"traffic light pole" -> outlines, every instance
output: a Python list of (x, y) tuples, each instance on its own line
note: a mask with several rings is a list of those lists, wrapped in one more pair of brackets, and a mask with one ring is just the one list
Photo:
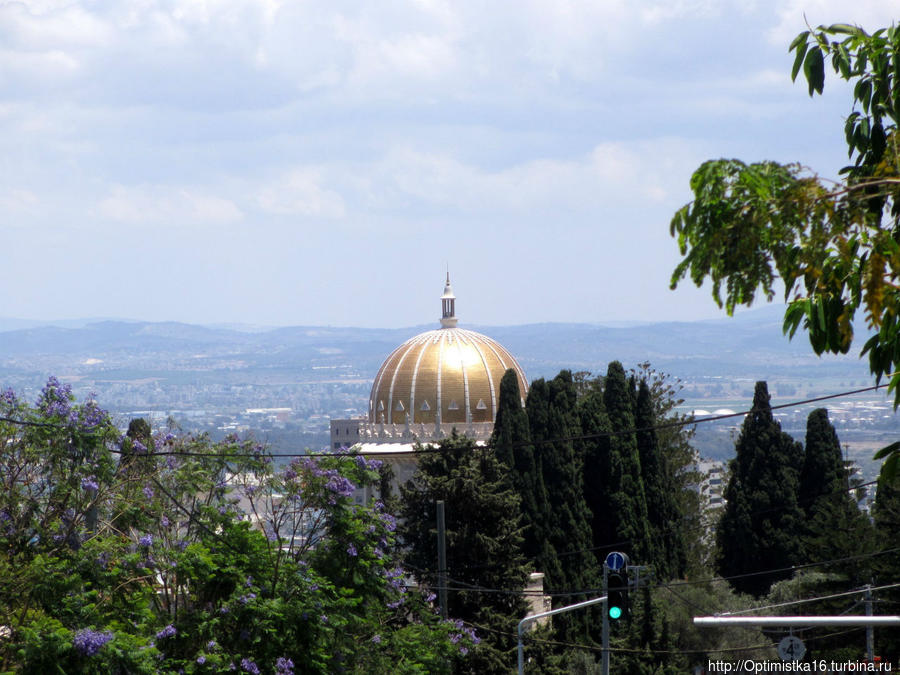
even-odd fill
[[(608, 613), (608, 602), (607, 606), (602, 613), (602, 629), (601, 644), (602, 648), (601, 655), (601, 675), (609, 675), (610, 660), (609, 656), (610, 638), (610, 629)], [(604, 560), (603, 567), (602, 592), (604, 596), (608, 597), (608, 566)]]
[(518, 624), (517, 632), (518, 634), (518, 675), (524, 675), (524, 656), (523, 633), (525, 624), (535, 621), (539, 619), (561, 613), (583, 608), (595, 604), (607, 601), (607, 596), (605, 595), (575, 604), (528, 616), (522, 619)]

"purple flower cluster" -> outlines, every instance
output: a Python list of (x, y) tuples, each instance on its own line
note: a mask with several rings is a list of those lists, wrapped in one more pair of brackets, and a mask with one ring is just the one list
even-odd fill
[(84, 656), (94, 656), (107, 643), (113, 639), (114, 635), (112, 631), (95, 631), (89, 628), (85, 628), (76, 632), (73, 639), (73, 647)]
[(18, 404), (18, 400), (12, 388), (8, 388), (0, 392), (0, 403), (10, 408), (15, 408)]
[(156, 638), (158, 639), (162, 639), (174, 636), (177, 632), (176, 628), (171, 624), (169, 624), (158, 632), (157, 631)]
[(36, 404), (40, 411), (50, 416), (68, 417), (70, 413), (70, 403), (73, 397), (70, 384), (62, 385), (55, 376), (51, 376), (42, 390)]
[(336, 496), (343, 497), (348, 497), (352, 495), (356, 488), (356, 487), (350, 480), (343, 476), (332, 476), (326, 484), (326, 489), (327, 489)]
[[(482, 641), (476, 634), (474, 629), (468, 626), (466, 626), (462, 620), (457, 619), (449, 622), (458, 632), (451, 635), (450, 640), (452, 644), (456, 644), (466, 636), (473, 645), (477, 645)], [(464, 656), (468, 651), (465, 647), (461, 647), (460, 651)]]
[(250, 659), (246, 658), (242, 658), (241, 663), (241, 669), (251, 675), (260, 675), (260, 671), (258, 667), (255, 662)]
[(152, 546), (153, 542), (153, 538), (151, 534), (147, 534), (140, 537), (138, 542), (140, 546), (148, 547)]
[(90, 492), (97, 492), (99, 489), (99, 485), (95, 476), (89, 476), (81, 479), (81, 486), (83, 490)]
[(142, 489), (143, 495), (144, 493), (145, 498), (149, 500), (153, 498), (155, 494), (153, 488), (149, 485), (145, 485)]
[(396, 518), (392, 515), (388, 513), (380, 513), (379, 517), (386, 529), (390, 532), (396, 531)]
[(401, 567), (395, 567), (389, 570), (385, 570), (385, 577), (388, 581), (390, 586), (395, 590), (402, 592), (405, 592), (406, 588), (403, 580), (404, 572)]
[(363, 455), (357, 455), (355, 458), (358, 467), (364, 470), (369, 470), (376, 471), (380, 469), (383, 463), (379, 460), (375, 459), (367, 460)]
[(276, 671), (276, 675), (294, 675), (294, 663), (290, 658), (280, 657), (276, 661), (275, 665)]
[(74, 420), (72, 415), (70, 415), (70, 422), (76, 423), (85, 431), (91, 431), (102, 425), (106, 420), (108, 415), (107, 411), (101, 409), (93, 398), (93, 392), (81, 408), (79, 418), (80, 419)]
[(358, 553), (357, 549), (353, 543), (350, 543), (347, 547), (346, 551), (349, 556), (353, 557), (357, 557)]

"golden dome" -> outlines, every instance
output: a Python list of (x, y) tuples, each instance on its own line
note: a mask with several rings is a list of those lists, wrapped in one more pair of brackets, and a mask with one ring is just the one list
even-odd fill
[(375, 379), (369, 401), (369, 421), (374, 423), (397, 424), (413, 423), (444, 424), (493, 423), (497, 412), (500, 381), (508, 368), (514, 369), (518, 376), (522, 405), (528, 387), (524, 372), (515, 359), (503, 346), (485, 335), (456, 327), (455, 302), (448, 276), (442, 301), (442, 328), (422, 333), (406, 341), (391, 353), (381, 366)]

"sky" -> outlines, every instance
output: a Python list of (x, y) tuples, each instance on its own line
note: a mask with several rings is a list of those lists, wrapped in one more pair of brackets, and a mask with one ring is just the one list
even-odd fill
[(213, 324), (403, 327), (438, 322), (445, 270), (450, 269), (461, 326), (561, 322), (692, 320), (721, 316), (706, 289), (669, 288), (669, 277), (680, 256), (668, 228), (672, 213), (690, 199), (689, 176), (707, 158), (800, 161), (824, 176), (835, 176), (847, 158), (842, 129), (851, 101), (848, 88), (830, 74), (823, 97), (809, 98), (805, 82), (791, 83), (789, 43), (807, 24), (855, 23), (871, 31), (896, 19), (895, 0), (557, 0), (484, 3), (465, 0), (384, 0), (377, 2), (273, 0), (0, 0), (0, 317), (49, 320), (100, 317)]

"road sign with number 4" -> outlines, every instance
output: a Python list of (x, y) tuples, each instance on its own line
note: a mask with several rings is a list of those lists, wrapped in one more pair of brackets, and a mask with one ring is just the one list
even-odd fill
[(779, 643), (778, 648), (778, 654), (783, 661), (798, 661), (804, 657), (806, 649), (803, 641), (795, 636), (792, 635), (784, 637)]

